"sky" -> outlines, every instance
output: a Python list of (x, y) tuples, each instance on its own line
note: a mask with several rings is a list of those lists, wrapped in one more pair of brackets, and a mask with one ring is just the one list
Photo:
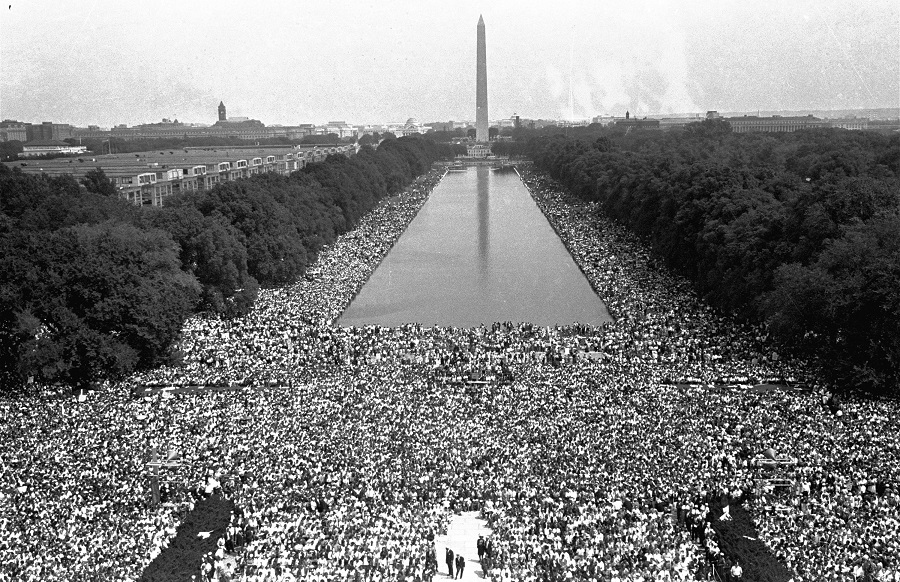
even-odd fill
[(894, 0), (723, 0), (465, 1), (287, 1), (258, 4), (230, 1), (6, 0), (0, 12), (0, 118), (88, 125), (138, 124), (176, 118), (183, 122), (214, 123), (219, 100), (225, 102), (229, 114), (284, 125), (342, 120), (355, 124), (398, 122), (413, 117), (422, 122), (475, 119), (476, 23), (482, 14), (486, 25), (489, 113), (491, 120), (518, 115), (524, 118), (565, 119), (604, 115), (681, 113), (898, 107), (900, 103), (900, 4)]

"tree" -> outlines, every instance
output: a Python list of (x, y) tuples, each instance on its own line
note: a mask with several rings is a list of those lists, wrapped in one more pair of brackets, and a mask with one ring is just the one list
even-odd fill
[(457, 128), (448, 131), (444, 130), (433, 130), (426, 133), (425, 136), (430, 139), (436, 142), (450, 142), (455, 139), (465, 138), (465, 133), (462, 128)]
[(81, 182), (81, 183), (89, 192), (103, 196), (114, 197), (117, 195), (117, 189), (113, 182), (109, 179), (101, 168), (98, 167), (87, 172)]
[(830, 241), (816, 262), (808, 267), (794, 263), (778, 268), (774, 289), (767, 295), (765, 305), (771, 326), (783, 339), (808, 346), (826, 362), (832, 382), (839, 386), (851, 386), (878, 392), (886, 392), (900, 385), (900, 289), (900, 237), (900, 214), (894, 212), (879, 216), (866, 223), (857, 223), (845, 229), (842, 237)]
[(0, 206), (0, 211), (14, 220), (18, 228), (25, 230), (52, 230), (81, 223), (91, 224), (111, 219), (133, 221), (137, 215), (138, 209), (124, 200), (100, 195), (89, 191), (78, 183), (71, 175), (52, 177), (25, 174), (18, 168), (10, 169), (4, 165), (0, 165)]
[(119, 378), (135, 370), (165, 361), (187, 315), (197, 307), (230, 316), (247, 313), (256, 297), (259, 285), (278, 285), (296, 280), (321, 249), (354, 224), (384, 196), (397, 191), (443, 156), (453, 156), (452, 147), (416, 137), (389, 138), (376, 149), (365, 145), (354, 159), (335, 155), (288, 176), (267, 173), (168, 198), (164, 208), (138, 208), (113, 196), (112, 185), (101, 171), (90, 171), (80, 185), (71, 175), (55, 177), (28, 175), (0, 164), (0, 284), (0, 384), (19, 387), (29, 375), (39, 382), (83, 385), (98, 380)]
[(246, 248), (242, 242), (240, 233), (219, 214), (205, 216), (191, 205), (169, 206), (158, 209), (148, 209), (148, 220), (151, 225), (166, 231), (180, 247), (179, 256), (182, 270), (194, 275), (202, 287), (199, 307), (229, 317), (244, 315), (252, 306), (258, 291), (258, 282), (248, 273)]
[(180, 270), (175, 244), (164, 232), (142, 230), (130, 224), (106, 222), (98, 225), (80, 225), (41, 235), (29, 234), (6, 240), (4, 245), (18, 251), (11, 255), (4, 252), (2, 268), (15, 274), (12, 285), (5, 286), (2, 319), (11, 338), (4, 347), (14, 351), (18, 378), (34, 377), (40, 383), (63, 383), (82, 387), (92, 382), (120, 378), (137, 368), (156, 365), (165, 360), (185, 318), (196, 303), (199, 287), (194, 277)]
[(603, 212), (641, 236), (668, 267), (692, 280), (709, 304), (742, 318), (768, 322), (782, 342), (819, 361), (836, 386), (882, 390), (897, 385), (898, 354), (897, 283), (897, 214), (900, 210), (900, 136), (826, 129), (782, 134), (733, 134), (725, 121), (706, 121), (690, 125), (680, 132), (633, 132), (626, 134), (595, 127), (569, 129), (567, 138), (548, 128), (530, 133), (524, 146), (536, 164), (565, 185), (574, 195), (599, 202)]
[(334, 133), (328, 133), (330, 134), (318, 135), (309, 135), (302, 138), (301, 143), (304, 144), (309, 144), (330, 145), (340, 143), (340, 139), (338, 135)]
[(11, 140), (4, 142), (0, 142), (0, 161), (13, 161), (17, 159), (19, 154), (23, 151), (23, 142), (16, 140)]
[(687, 135), (705, 138), (721, 138), (731, 133), (732, 129), (730, 123), (721, 119), (707, 119), (702, 121), (693, 123), (686, 125), (684, 130)]

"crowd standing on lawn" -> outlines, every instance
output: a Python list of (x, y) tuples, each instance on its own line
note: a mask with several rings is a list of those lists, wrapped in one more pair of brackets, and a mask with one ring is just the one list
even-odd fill
[[(196, 316), (186, 324), (181, 345), (185, 365), (154, 370), (75, 403), (48, 394), (0, 400), (0, 484), (0, 580), (133, 580), (166, 547), (193, 499), (221, 491), (237, 506), (217, 551), (196, 567), (197, 580), (425, 581), (443, 577), (434, 541), (456, 511), (480, 510), (491, 528), (480, 566), (494, 581), (583, 580), (624, 581), (693, 580), (714, 565), (731, 570), (708, 523), (709, 510), (739, 499), (749, 507), (764, 541), (801, 580), (900, 580), (899, 406), (885, 402), (845, 401), (838, 417), (817, 392), (758, 391), (721, 385), (813, 380), (805, 364), (772, 349), (764, 328), (739, 325), (703, 306), (685, 282), (662, 271), (636, 240), (539, 174), (528, 172), (523, 181), (617, 321), (599, 328), (577, 325), (542, 328), (516, 322), (489, 323), (474, 330), (413, 324), (394, 328), (340, 328), (334, 322), (426, 199), (441, 174), (433, 172), (365, 217), (357, 228), (323, 251), (306, 278), (286, 288), (262, 291), (250, 315), (229, 321)], [(171, 471), (161, 507), (151, 507), (144, 464), (152, 447), (181, 453), (182, 467)], [(769, 447), (792, 461), (776, 474), (791, 483), (791, 489), (758, 486), (765, 473), (753, 459)], [(240, 390), (209, 390), (134, 398), (142, 387), (191, 386), (248, 386)]]

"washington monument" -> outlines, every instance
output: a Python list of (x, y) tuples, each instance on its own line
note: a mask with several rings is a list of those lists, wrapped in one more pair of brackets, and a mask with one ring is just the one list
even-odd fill
[(488, 112), (487, 87), (486, 52), (485, 27), (483, 19), (480, 15), (477, 27), (477, 71), (476, 94), (476, 141), (480, 143), (487, 143), (489, 139)]

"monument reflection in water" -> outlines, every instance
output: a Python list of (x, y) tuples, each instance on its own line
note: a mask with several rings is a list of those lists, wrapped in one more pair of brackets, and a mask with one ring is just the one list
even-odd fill
[(563, 325), (575, 322), (596, 325), (611, 320), (605, 306), (592, 289), (516, 174), (511, 171), (493, 172), (483, 166), (447, 174), (400, 238), (340, 319), (339, 324), (344, 326), (373, 324), (392, 326), (408, 323), (469, 327), (501, 321), (530, 322), (539, 325)]

